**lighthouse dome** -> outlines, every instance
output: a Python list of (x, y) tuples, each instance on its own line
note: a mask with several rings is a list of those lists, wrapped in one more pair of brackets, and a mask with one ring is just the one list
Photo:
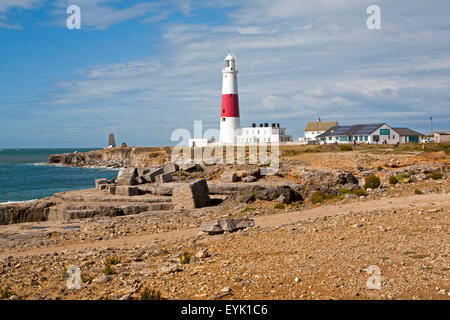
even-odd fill
[(224, 60), (236, 60), (236, 59), (230, 52), (225, 58)]

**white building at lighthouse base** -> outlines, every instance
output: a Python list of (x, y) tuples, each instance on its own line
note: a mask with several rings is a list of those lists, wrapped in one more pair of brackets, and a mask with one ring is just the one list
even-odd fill
[(256, 124), (252, 124), (252, 127), (245, 127), (241, 129), (242, 134), (237, 136), (237, 144), (252, 143), (280, 143), (290, 141), (292, 136), (290, 135), (286, 135), (286, 129), (280, 127), (278, 122), (277, 124), (273, 123), (269, 126), (268, 122), (263, 124), (259, 124), (257, 127)]

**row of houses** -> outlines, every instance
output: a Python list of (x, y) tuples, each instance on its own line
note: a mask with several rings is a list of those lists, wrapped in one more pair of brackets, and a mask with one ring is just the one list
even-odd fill
[(323, 144), (336, 143), (350, 143), (387, 144), (392, 144), (412, 142), (418, 142), (423, 138), (424, 134), (415, 131), (408, 128), (394, 128), (385, 123), (362, 124), (352, 125), (339, 125), (337, 121), (322, 122), (320, 118), (315, 122), (309, 122), (305, 129), (305, 138), (299, 138), (300, 141), (309, 142), (319, 142)]

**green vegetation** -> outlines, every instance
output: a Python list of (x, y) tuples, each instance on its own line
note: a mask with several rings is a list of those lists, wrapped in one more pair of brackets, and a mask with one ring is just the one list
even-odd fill
[(378, 171), (382, 171), (383, 169), (383, 167), (379, 166), (377, 168)]
[(398, 147), (394, 149), (393, 153), (402, 153), (406, 151), (417, 151), (432, 152), (436, 152), (443, 151), (447, 154), (450, 154), (450, 143), (429, 143), (422, 145), (423, 144), (413, 143), (405, 143), (407, 144), (402, 144)]
[(107, 264), (106, 266), (105, 264), (105, 268), (102, 271), (103, 274), (107, 275), (111, 275), (116, 274), (116, 271), (110, 266), (112, 265)]
[(187, 252), (184, 252), (181, 258), (181, 264), (189, 264), (191, 259), (191, 254)]
[(353, 150), (351, 145), (341, 145), (340, 147), (340, 151), (351, 151)]
[(363, 189), (357, 189), (359, 190), (355, 190), (353, 193), (360, 197), (362, 196), (366, 196), (369, 194)]
[(401, 174), (397, 176), (398, 181), (399, 180), (403, 180), (408, 178), (411, 176), (408, 174)]
[(111, 257), (106, 260), (106, 265), (113, 265), (117, 264), (121, 262), (121, 259), (116, 257)]
[(430, 255), (419, 254), (415, 254), (417, 255), (411, 255), (412, 258), (417, 259), (423, 259), (429, 256)]
[(402, 253), (405, 255), (413, 255), (417, 253), (414, 251), (406, 251)]
[(416, 189), (415, 188), (415, 193), (416, 195), (420, 195), (424, 193), (420, 190)]
[(147, 288), (149, 287), (145, 287), (142, 291), (140, 295), (139, 300), (160, 300), (161, 298), (161, 294), (159, 291), (152, 289)]
[(319, 191), (315, 191), (311, 198), (311, 202), (314, 204), (322, 203), (326, 200), (328, 199), (332, 199), (333, 197), (332, 195), (324, 193), (325, 192)]
[(4, 288), (6, 289), (1, 289), (0, 292), (0, 299), (8, 299), (12, 296), (17, 294), (15, 292), (10, 290), (9, 288)]
[(300, 204), (298, 203), (293, 203), (289, 206), (294, 209), (296, 208), (299, 208), (300, 206)]
[(257, 209), (253, 207), (247, 207), (249, 206), (245, 207), (242, 211), (241, 209), (240, 213), (245, 213), (250, 211), (254, 211)]
[(95, 278), (92, 276), (87, 276), (81, 275), (81, 281), (85, 284), (89, 284), (93, 282), (91, 281)]
[(342, 188), (338, 191), (337, 198), (341, 200), (344, 196), (346, 194), (351, 194), (352, 192), (347, 188)]
[(281, 203), (278, 203), (274, 205), (274, 209), (283, 210), (285, 209), (285, 205)]
[(33, 279), (30, 281), (30, 285), (33, 286), (38, 286), (39, 284), (39, 282), (37, 280)]
[(398, 183), (399, 182), (397, 177), (395, 176), (391, 176), (389, 179), (389, 183), (392, 185), (394, 185)]
[(374, 175), (370, 175), (365, 178), (365, 183), (364, 188), (367, 189), (369, 188), (374, 189), (379, 187), (381, 183), (380, 178)]
[(428, 175), (427, 176), (427, 177), (432, 179), (434, 180), (438, 180), (443, 178), (443, 174), (439, 172), (434, 172)]

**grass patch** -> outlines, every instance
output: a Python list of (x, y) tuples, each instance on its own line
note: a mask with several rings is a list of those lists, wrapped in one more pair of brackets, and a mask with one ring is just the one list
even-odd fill
[(191, 260), (191, 254), (187, 252), (184, 252), (181, 258), (181, 264), (189, 264)]
[(311, 202), (314, 204), (322, 203), (326, 200), (334, 198), (333, 197), (332, 195), (324, 193), (325, 192), (321, 191), (317, 190), (319, 191), (315, 191), (311, 198)]
[(421, 190), (417, 189), (415, 189), (415, 194), (418, 195), (422, 195), (423, 193)]
[(83, 283), (84, 284), (89, 284), (93, 282), (91, 281), (95, 278), (92, 276), (87, 276), (81, 275), (81, 280)]
[(383, 167), (379, 166), (377, 168), (378, 171), (382, 171), (383, 169)]
[(112, 265), (107, 264), (106, 266), (105, 264), (105, 268), (102, 271), (103, 274), (107, 275), (111, 275), (116, 274), (116, 271), (110, 266)]
[(411, 255), (412, 258), (417, 259), (423, 259), (427, 257), (429, 257), (429, 255), (419, 254), (414, 254), (416, 255)]
[(140, 295), (139, 300), (159, 300), (161, 299), (161, 295), (160, 291), (154, 290), (156, 289), (151, 289), (147, 287), (146, 287), (141, 291)]
[(365, 190), (361, 188), (362, 189), (355, 190), (353, 193), (358, 196), (360, 197), (363, 196), (367, 196), (368, 194)]
[(398, 183), (399, 182), (397, 177), (395, 176), (391, 176), (389, 179), (389, 183), (392, 185), (394, 185)]
[(370, 188), (373, 189), (378, 188), (381, 184), (380, 178), (374, 175), (370, 175), (365, 178), (365, 183), (364, 188), (366, 189)]
[(406, 251), (402, 253), (405, 255), (413, 255), (417, 253), (414, 251)]
[(111, 257), (106, 260), (106, 265), (115, 265), (121, 262), (121, 259), (116, 257)]
[(281, 203), (278, 203), (274, 205), (274, 209), (283, 210), (285, 209), (285, 205)]
[(434, 172), (426, 176), (429, 178), (434, 180), (438, 180), (443, 178), (443, 174), (439, 172)]
[(239, 212), (241, 213), (245, 213), (250, 211), (254, 211), (257, 209), (253, 207), (246, 207)]
[(0, 298), (3, 299), (8, 299), (12, 296), (17, 294), (15, 292), (10, 290), (9, 288), (4, 288), (6, 289), (1, 289), (0, 292)]
[(341, 145), (340, 147), (340, 151), (352, 151), (353, 149), (351, 145)]
[(299, 208), (300, 206), (300, 204), (298, 203), (293, 203), (289, 206), (292, 208)]

